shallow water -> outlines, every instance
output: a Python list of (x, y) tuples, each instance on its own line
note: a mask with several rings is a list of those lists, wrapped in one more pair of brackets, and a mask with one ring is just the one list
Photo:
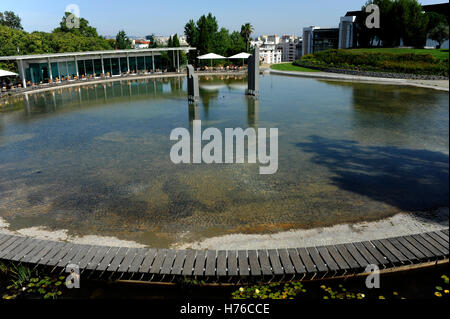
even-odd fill
[[(237, 77), (201, 78), (201, 98), (197, 107), (188, 106), (186, 99), (186, 81), (182, 78), (113, 82), (32, 94), (0, 102), (0, 216), (14, 229), (45, 225), (49, 230), (68, 229), (70, 234), (111, 236), (159, 247), (231, 233), (264, 233), (378, 219), (403, 211), (427, 210), (448, 205), (449, 93), (420, 88), (328, 81), (271, 75), (261, 77), (261, 95), (258, 101), (245, 96), (246, 79)], [(279, 168), (275, 175), (259, 175), (259, 164), (172, 164), (169, 155), (173, 142), (169, 140), (170, 131), (177, 127), (191, 128), (192, 119), (201, 119), (203, 128), (216, 127), (223, 131), (227, 127), (279, 128)]]

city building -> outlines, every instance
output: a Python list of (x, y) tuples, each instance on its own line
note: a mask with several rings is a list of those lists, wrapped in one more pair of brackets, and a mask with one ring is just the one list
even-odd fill
[(339, 28), (321, 28), (317, 26), (311, 26), (303, 29), (303, 40), (302, 51), (303, 55), (310, 54), (330, 49), (337, 49), (339, 41)]
[(341, 49), (353, 48), (354, 44), (356, 44), (356, 37), (355, 26), (356, 16), (345, 16), (340, 18), (339, 31), (339, 39), (338, 48)]
[(283, 35), (280, 39), (278, 45), (277, 43), (277, 48), (282, 51), (282, 62), (291, 62), (296, 60), (300, 58), (302, 54), (302, 38), (294, 36), (295, 35)]
[(259, 49), (260, 61), (265, 64), (269, 64), (280, 63), (282, 62), (282, 50), (278, 46), (280, 40), (279, 36), (275, 35), (270, 36), (264, 35), (250, 42), (251, 47), (258, 47)]
[(161, 70), (169, 66), (164, 65), (161, 56), (161, 52), (169, 52), (174, 58), (172, 68), (179, 71), (180, 67), (179, 51), (186, 51), (195, 50), (195, 48), (187, 47), (169, 48), (165, 48), (118, 50), (77, 52), (28, 55), (10, 56), (1, 56), (0, 61), (13, 61), (17, 63), (19, 72), (23, 87), (27, 87), (27, 84), (37, 84), (56, 81), (56, 79), (68, 78), (96, 77), (109, 74), (112, 76), (118, 76), (122, 74)]
[(142, 49), (149, 48), (150, 42), (151, 41), (143, 40), (137, 39), (139, 40), (132, 40), (132, 44), (135, 49)]

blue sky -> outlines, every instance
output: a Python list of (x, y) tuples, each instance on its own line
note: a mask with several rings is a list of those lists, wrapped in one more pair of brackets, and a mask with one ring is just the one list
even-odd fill
[[(58, 25), (67, 5), (76, 4), (80, 9), (81, 16), (87, 19), (103, 35), (115, 35), (120, 29), (124, 29), (128, 35), (142, 36), (154, 33), (158, 35), (168, 35), (176, 33), (183, 33), (184, 26), (189, 19), (196, 19), (203, 14), (211, 12), (217, 17), (220, 26), (232, 30), (239, 30), (241, 25), (246, 22), (251, 22), (255, 29), (254, 35), (269, 34), (293, 34), (300, 35), (303, 27), (311, 25), (317, 25), (325, 27), (337, 26), (340, 17), (347, 11), (360, 9), (366, 0), (257, 0), (186, 0), (182, 1), (152, 0), (72, 0), (68, 1), (54, 0), (0, 0), (0, 11), (12, 10), (22, 18), (22, 24), (26, 31), (50, 31)], [(421, 4), (431, 4), (445, 2), (442, 0), (421, 0)]]

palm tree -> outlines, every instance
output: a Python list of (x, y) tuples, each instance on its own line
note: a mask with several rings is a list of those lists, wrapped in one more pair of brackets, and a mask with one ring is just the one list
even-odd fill
[(245, 39), (247, 48), (247, 51), (249, 51), (249, 49), (250, 37), (254, 30), (253, 26), (249, 23), (247, 23), (241, 26), (241, 36)]

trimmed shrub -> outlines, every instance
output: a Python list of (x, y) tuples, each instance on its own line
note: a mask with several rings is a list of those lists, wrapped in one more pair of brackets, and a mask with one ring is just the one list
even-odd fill
[(300, 60), (295, 61), (294, 64), (299, 66), (317, 68), (337, 68), (353, 70), (401, 73), (427, 75), (433, 75), (448, 76), (449, 63), (448, 59), (442, 60), (436, 58), (430, 54), (400, 53), (402, 54), (392, 53), (368, 52), (357, 52), (349, 50), (342, 50), (333, 49), (303, 56)]

